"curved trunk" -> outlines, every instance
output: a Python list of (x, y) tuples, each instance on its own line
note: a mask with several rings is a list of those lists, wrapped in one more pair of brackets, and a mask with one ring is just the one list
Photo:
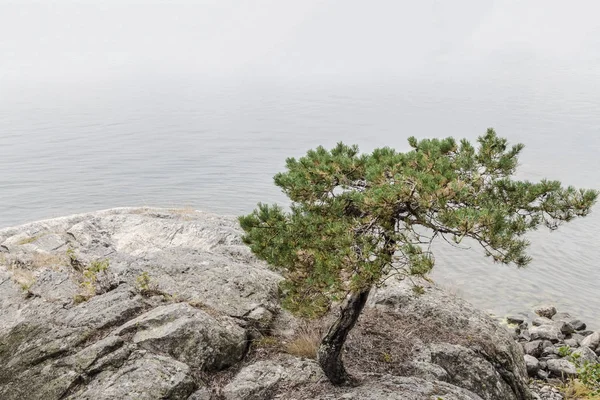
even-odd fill
[(349, 298), (345, 302), (342, 308), (340, 315), (330, 328), (328, 332), (322, 340), (318, 352), (318, 361), (322, 369), (329, 380), (336, 385), (348, 384), (353, 383), (353, 379), (345, 370), (342, 359), (342, 350), (348, 334), (355, 324), (363, 309), (369, 295), (370, 289), (357, 293), (351, 293)]

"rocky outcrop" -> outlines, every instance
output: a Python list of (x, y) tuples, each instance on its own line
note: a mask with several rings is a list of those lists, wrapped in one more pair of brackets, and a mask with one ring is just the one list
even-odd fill
[(413, 283), (403, 282), (382, 287), (375, 291), (369, 299), (368, 306), (396, 314), (406, 321), (418, 321), (413, 327), (415, 336), (423, 339), (431, 335), (428, 331), (435, 330), (439, 332), (420, 345), (413, 348), (413, 360), (442, 368), (447, 374), (445, 381), (472, 391), (484, 399), (525, 399), (530, 395), (527, 383), (527, 373), (521, 347), (515, 343), (508, 331), (499, 325), (486, 314), (474, 308), (463, 300), (447, 293), (438, 287), (426, 281), (419, 282), (421, 290), (415, 292)]
[(578, 376), (578, 369), (588, 364), (595, 364), (599, 362), (600, 357), (600, 332), (586, 331), (586, 324), (579, 320), (573, 318), (567, 313), (557, 312), (555, 307), (549, 305), (536, 308), (534, 312), (540, 316), (529, 321), (525, 317), (519, 322), (512, 317), (507, 317), (507, 321), (514, 326), (514, 337), (520, 344), (526, 354), (525, 358), (527, 366), (527, 370), (530, 377), (544, 381), (553, 378), (564, 380)]
[(117, 209), (38, 222), (0, 231), (0, 398), (7, 400), (85, 398), (185, 399), (201, 385), (196, 372), (221, 370), (240, 361), (247, 350), (251, 333), (269, 323), (278, 307), (277, 290), (280, 277), (254, 258), (240, 241), (236, 220), (193, 211), (176, 211), (145, 209)]
[[(285, 340), (299, 323), (279, 307), (277, 286), (282, 277), (252, 256), (242, 243), (236, 219), (189, 210), (135, 209), (124, 208), (66, 217), (0, 230), (0, 398), (4, 400), (52, 399), (217, 399), (330, 399), (529, 399), (522, 351), (502, 326), (464, 302), (427, 283), (419, 294), (406, 284), (391, 284), (372, 293), (364, 321), (369, 322), (369, 312), (377, 313), (371, 330), (358, 326), (348, 344), (349, 369), (362, 381), (359, 387), (337, 388), (328, 384), (314, 361), (278, 353), (261, 359), (248, 355), (253, 340), (282, 333), (271, 340)], [(397, 368), (375, 373), (368, 371), (368, 355), (356, 351), (360, 337), (374, 339), (379, 326), (409, 321), (426, 329), (435, 324), (435, 334), (421, 335), (417, 329), (404, 329), (398, 339), (412, 347), (403, 359), (384, 358), (383, 366)]]

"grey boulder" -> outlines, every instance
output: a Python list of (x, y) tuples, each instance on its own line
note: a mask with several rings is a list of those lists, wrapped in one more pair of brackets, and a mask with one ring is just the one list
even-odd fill
[(139, 347), (160, 354), (167, 354), (179, 361), (183, 362), (193, 368), (197, 368), (201, 370), (220, 370), (232, 365), (241, 360), (247, 346), (246, 332), (229, 317), (214, 317), (203, 311), (195, 308), (186, 303), (175, 303), (168, 305), (160, 306), (129, 321), (111, 334), (119, 336), (132, 335), (131, 341)]
[(259, 400), (272, 398), (276, 392), (284, 387), (287, 392), (298, 386), (316, 382), (324, 378), (323, 374), (317, 363), (311, 360), (302, 360), (291, 358), (275, 361), (260, 361), (245, 367), (235, 376), (233, 380), (224, 387), (222, 394), (226, 400)]
[(393, 313), (409, 320), (420, 321), (434, 320), (442, 326), (448, 338), (456, 338), (445, 342), (441, 339), (436, 343), (424, 346), (423, 350), (414, 354), (414, 361), (429, 363), (440, 366), (448, 372), (448, 382), (477, 394), (484, 399), (495, 399), (500, 398), (508, 400), (528, 399), (530, 394), (527, 382), (527, 374), (521, 345), (515, 342), (507, 329), (465, 301), (445, 292), (436, 286), (425, 281), (417, 282), (424, 288), (423, 293), (417, 295), (409, 281), (385, 285), (373, 291), (368, 299), (367, 307)]
[(527, 371), (530, 377), (535, 377), (537, 373), (540, 368), (540, 364), (538, 359), (530, 355), (526, 354), (524, 357), (525, 362)]
[(548, 359), (547, 362), (547, 367), (551, 374), (556, 377), (562, 379), (566, 379), (577, 375), (577, 371), (575, 365), (571, 362), (565, 359)]
[(600, 332), (594, 332), (581, 340), (581, 346), (585, 346), (595, 351), (600, 347)]
[(541, 305), (543, 306), (539, 306), (534, 309), (535, 314), (539, 315), (540, 317), (551, 318), (557, 313), (557, 311), (555, 307), (551, 305)]
[(553, 343), (559, 342), (561, 340), (565, 338), (559, 327), (555, 325), (541, 325), (539, 326), (534, 326), (529, 329), (529, 331), (532, 340), (547, 340)]

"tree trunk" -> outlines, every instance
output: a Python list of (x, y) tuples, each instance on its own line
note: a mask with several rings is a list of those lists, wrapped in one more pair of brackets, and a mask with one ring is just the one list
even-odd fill
[(328, 332), (322, 340), (318, 352), (318, 361), (327, 378), (335, 385), (351, 384), (355, 381), (345, 370), (342, 359), (342, 350), (348, 334), (355, 324), (363, 309), (369, 295), (370, 289), (357, 293), (351, 293), (349, 298), (347, 299), (342, 307), (341, 313), (337, 320), (333, 323)]

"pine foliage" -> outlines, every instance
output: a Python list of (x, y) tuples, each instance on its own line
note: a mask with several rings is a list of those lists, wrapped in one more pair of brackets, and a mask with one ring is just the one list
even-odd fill
[(563, 187), (559, 181), (543, 180), (539, 182), (513, 180), (523, 144), (511, 146), (490, 128), (474, 147), (468, 140), (408, 138), (411, 150), (402, 154), (388, 147), (376, 149), (370, 154), (360, 154), (358, 147), (340, 143), (330, 151), (318, 146), (299, 159), (288, 158), (285, 171), (274, 176), (274, 181), (292, 201), (289, 211), (275, 205), (260, 204), (251, 214), (238, 218), (245, 233), (243, 239), (255, 254), (283, 273), (286, 278), (281, 286), (285, 308), (308, 317), (323, 315), (333, 300), (339, 300), (349, 291), (357, 292), (370, 288), (390, 276), (427, 275), (435, 265), (430, 243), (437, 239), (457, 244), (467, 238), (479, 244), (493, 261), (525, 267), (531, 260), (526, 251), (529, 244), (524, 234), (541, 226), (554, 230), (562, 223), (588, 214), (598, 195), (597, 191)]

